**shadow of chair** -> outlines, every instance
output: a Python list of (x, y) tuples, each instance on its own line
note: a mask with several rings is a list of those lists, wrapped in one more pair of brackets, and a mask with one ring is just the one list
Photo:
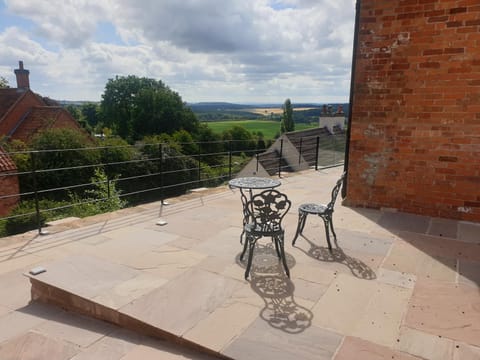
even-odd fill
[(282, 261), (286, 276), (290, 275), (286, 259), (284, 248), (284, 230), (282, 226), (282, 220), (289, 210), (291, 206), (291, 202), (286, 195), (276, 190), (269, 189), (253, 196), (246, 204), (245, 208), (249, 213), (247, 218), (251, 221), (244, 226), (245, 241), (243, 250), (239, 258), (242, 261), (248, 247), (249, 250), (248, 259), (245, 274), (245, 279), (248, 279), (249, 274), (251, 267), (255, 246), (258, 240), (263, 237), (271, 237), (274, 244), (278, 258)]
[(283, 331), (290, 334), (298, 334), (304, 331), (312, 325), (313, 313), (308, 309), (300, 305), (295, 301), (294, 294), (295, 287), (292, 281), (288, 278), (275, 274), (252, 274), (251, 281), (251, 287), (263, 300), (265, 304), (264, 308), (260, 311), (260, 317), (272, 327)]
[(304, 229), (307, 217), (309, 214), (318, 215), (324, 222), (327, 243), (329, 251), (332, 252), (329, 230), (331, 229), (331, 231), (336, 241), (336, 234), (333, 225), (333, 215), (335, 203), (344, 180), (346, 172), (344, 172), (333, 188), (331, 194), (331, 199), (328, 204), (306, 203), (300, 205), (298, 211), (299, 215), (297, 228), (292, 244), (294, 246), (298, 236), (302, 234)]

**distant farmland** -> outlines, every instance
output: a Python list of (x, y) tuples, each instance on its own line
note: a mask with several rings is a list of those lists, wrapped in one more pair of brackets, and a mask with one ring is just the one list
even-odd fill
[[(262, 120), (232, 120), (230, 121), (225, 121), (205, 122), (214, 132), (220, 134), (224, 131), (229, 129), (236, 125), (241, 126), (251, 132), (256, 132), (261, 131), (266, 139), (274, 139), (276, 135), (280, 134), (280, 121)], [(318, 123), (307, 124), (303, 123), (295, 123), (295, 130), (302, 130), (317, 127)]]

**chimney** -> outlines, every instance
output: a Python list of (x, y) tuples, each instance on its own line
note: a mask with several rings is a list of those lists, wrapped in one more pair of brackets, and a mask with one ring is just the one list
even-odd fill
[(22, 89), (28, 89), (30, 88), (29, 81), (29, 70), (24, 69), (23, 66), (23, 61), (19, 61), (19, 69), (15, 69), (14, 72), (16, 76), (17, 84), (17, 88)]

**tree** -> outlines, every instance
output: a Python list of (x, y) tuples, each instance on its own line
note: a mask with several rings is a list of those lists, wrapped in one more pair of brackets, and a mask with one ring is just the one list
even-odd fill
[(9, 88), (9, 84), (7, 79), (6, 79), (2, 76), (0, 76), (0, 88)]
[(130, 75), (126, 77), (117, 77), (108, 81), (102, 98), (101, 107), (104, 125), (112, 129), (114, 133), (132, 142), (145, 136), (163, 133), (171, 134), (182, 129), (193, 133), (198, 127), (198, 121), (192, 111), (186, 107), (178, 93), (173, 91), (161, 81), (148, 78), (141, 78)]
[(293, 118), (293, 108), (290, 99), (286, 99), (283, 105), (283, 115), (281, 125), (281, 132), (283, 133), (287, 132), (294, 131), (295, 127), (294, 121)]

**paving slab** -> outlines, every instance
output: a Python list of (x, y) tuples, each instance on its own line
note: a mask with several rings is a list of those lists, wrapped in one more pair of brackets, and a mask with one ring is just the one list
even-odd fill
[(480, 244), (480, 224), (478, 223), (466, 222), (462, 221), (458, 223), (458, 239), (464, 241), (473, 243), (477, 244)]
[(434, 236), (443, 237), (454, 239), (458, 239), (458, 221), (449, 219), (432, 218), (427, 233)]
[(235, 280), (226, 278), (216, 274), (201, 270), (189, 270), (172, 281), (120, 309), (122, 313), (178, 336), (182, 336), (187, 331), (192, 328), (201, 320), (205, 318), (228, 298), (235, 290), (244, 285)]
[(82, 347), (88, 347), (116, 329), (113, 325), (84, 316), (72, 316), (72, 314), (62, 311), (51, 316), (45, 321), (34, 328), (33, 330), (51, 338), (60, 339), (66, 342)]
[(261, 319), (257, 319), (251, 326), (224, 351), (225, 355), (237, 360), (241, 360), (245, 359), (252, 360), (260, 359), (293, 360), (301, 359), (310, 360), (330, 360), (341, 343), (342, 336), (333, 332), (314, 326), (309, 327), (304, 331), (293, 336), (287, 332), (272, 327)]
[(400, 350), (417, 356), (423, 359), (434, 360), (448, 360), (452, 359), (454, 350), (454, 341), (440, 336), (427, 333), (407, 327), (402, 327), (399, 337), (399, 340), (395, 347)]
[(105, 292), (109, 291), (117, 285), (139, 275), (138, 271), (119, 264), (110, 263), (106, 261), (92, 256), (84, 255), (73, 255), (64, 259), (54, 262), (41, 265), (46, 269), (46, 272), (33, 276), (37, 280), (85, 298), (90, 299), (100, 295)]
[(476, 360), (480, 359), (480, 347), (477, 347), (469, 345), (464, 343), (458, 342), (455, 343), (455, 344), (453, 360)]
[(417, 233), (426, 233), (429, 227), (430, 218), (425, 216), (421, 216), (413, 214), (398, 212), (392, 212), (384, 211), (378, 222), (379, 225), (391, 231), (397, 232), (398, 231), (409, 231)]
[(335, 360), (383, 360), (387, 359), (404, 360), (420, 360), (420, 358), (383, 346), (374, 343), (369, 341), (354, 337), (347, 336), (341, 346), (335, 357)]
[(408, 309), (405, 321), (406, 326), (431, 334), (465, 342), (472, 345), (480, 346), (480, 319), (479, 294), (478, 289), (467, 285), (443, 282), (428, 281), (423, 279), (418, 279), (416, 284)]
[(66, 360), (70, 359), (80, 351), (73, 345), (55, 338), (51, 338), (39, 333), (29, 331), (0, 345), (0, 359), (7, 359), (35, 360), (41, 358), (45, 359)]

